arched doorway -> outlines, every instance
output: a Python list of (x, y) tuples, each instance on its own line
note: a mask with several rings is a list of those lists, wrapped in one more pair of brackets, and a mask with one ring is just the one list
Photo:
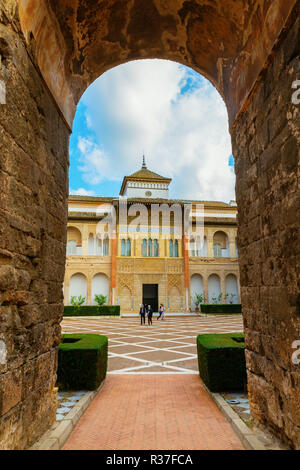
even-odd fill
[(95, 295), (102, 295), (106, 296), (107, 300), (106, 304), (107, 303), (109, 302), (109, 282), (108, 278), (105, 274), (101, 273), (98, 273), (93, 277), (92, 282), (92, 304), (95, 305), (98, 303), (95, 300)]
[(235, 303), (239, 303), (239, 302), (238, 281), (236, 275), (232, 274), (230, 274), (226, 276), (225, 284), (226, 294), (226, 302), (234, 304)]
[(70, 279), (69, 290), (69, 303), (71, 303), (72, 296), (73, 297), (77, 297), (81, 296), (81, 297), (85, 298), (85, 303), (86, 305), (87, 297), (87, 279), (85, 275), (81, 273), (77, 273), (72, 275)]
[(221, 295), (221, 288), (220, 277), (216, 274), (211, 274), (208, 278), (208, 299), (209, 303), (222, 303), (222, 301), (220, 297)]
[(199, 294), (203, 296), (203, 302), (204, 300), (204, 290), (203, 277), (199, 274), (193, 274), (191, 278), (190, 284), (191, 298), (191, 307), (192, 311), (194, 311), (196, 307), (195, 300), (195, 294)]

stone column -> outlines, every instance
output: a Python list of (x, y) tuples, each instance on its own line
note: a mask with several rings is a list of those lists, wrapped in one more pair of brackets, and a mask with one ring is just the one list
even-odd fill
[(82, 227), (81, 231), (82, 235), (82, 254), (83, 256), (87, 256), (88, 254), (88, 238), (89, 234), (88, 227), (85, 223)]
[(213, 236), (211, 230), (209, 230), (207, 236), (207, 256), (210, 257), (214, 257), (213, 248)]
[(236, 258), (236, 250), (235, 241), (235, 237), (230, 237), (229, 240), (229, 257), (232, 258)]
[(87, 305), (92, 305), (92, 276), (89, 272), (87, 275)]

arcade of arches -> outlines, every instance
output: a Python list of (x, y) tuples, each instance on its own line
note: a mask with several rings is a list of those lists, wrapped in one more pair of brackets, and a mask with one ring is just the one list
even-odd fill
[(56, 401), (54, 390), (56, 376), (57, 352), (63, 308), (63, 283), (65, 266), (68, 184), (68, 153), (69, 135), (78, 100), (89, 84), (109, 68), (133, 59), (156, 58), (175, 60), (188, 66), (207, 77), (219, 91), (227, 105), (237, 180), (236, 193), (238, 208), (238, 241), (241, 293), (245, 328), (249, 394), (253, 419), (266, 426), (293, 447), (300, 449), (300, 366), (292, 362), (293, 342), (300, 339), (299, 256), (299, 107), (292, 98), (294, 81), (299, 80), (299, 0), (117, 0), (91, 1), (55, 0), (0, 0), (0, 81), (6, 88), (6, 105), (0, 105), (0, 180), (1, 184), (0, 233), (0, 337), (5, 345), (0, 366), (0, 448), (26, 448), (55, 421)]

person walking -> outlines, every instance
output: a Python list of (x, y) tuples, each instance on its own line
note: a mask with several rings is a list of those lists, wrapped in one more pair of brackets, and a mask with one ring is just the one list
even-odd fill
[(162, 309), (161, 320), (165, 320), (165, 311), (164, 304), (161, 304)]
[(147, 309), (148, 325), (152, 325), (152, 321), (153, 309), (152, 310), (151, 305), (148, 305)]
[(144, 324), (145, 324), (145, 318), (146, 310), (144, 305), (142, 304), (141, 303), (140, 312), (139, 312), (141, 319), (141, 325)]
[(161, 303), (159, 309), (159, 314), (157, 318), (158, 321), (161, 317), (163, 313), (163, 306)]

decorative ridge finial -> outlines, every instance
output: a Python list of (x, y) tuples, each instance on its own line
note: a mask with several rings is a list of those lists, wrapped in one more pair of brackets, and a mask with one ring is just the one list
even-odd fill
[(142, 169), (147, 169), (146, 162), (145, 161), (145, 157), (143, 154), (143, 160)]

